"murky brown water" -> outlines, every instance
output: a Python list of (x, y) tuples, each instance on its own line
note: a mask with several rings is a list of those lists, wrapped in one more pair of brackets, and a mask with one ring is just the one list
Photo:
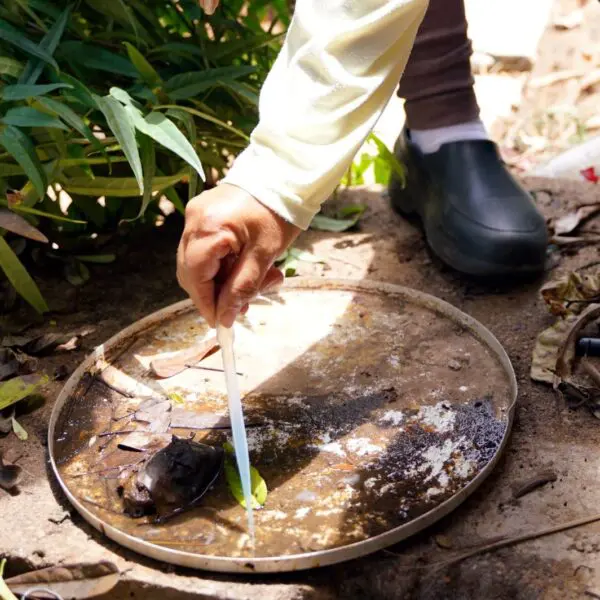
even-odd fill
[[(266, 481), (270, 491), (264, 509), (255, 512), (257, 532), (256, 556), (281, 556), (338, 547), (386, 532), (438, 506), (469, 483), (492, 458), (505, 434), (510, 396), (509, 382), (499, 361), (470, 331), (428, 309), (390, 295), (360, 292), (287, 290), (271, 304), (264, 302), (253, 306), (236, 334), (238, 363), (241, 376), (252, 461)], [(244, 509), (233, 500), (222, 475), (198, 507), (161, 526), (126, 516), (117, 489), (117, 473), (140, 460), (142, 454), (119, 449), (117, 432), (144, 429), (145, 425), (128, 417), (149, 394), (166, 397), (175, 391), (184, 402), (173, 406), (200, 413), (225, 414), (227, 405), (222, 372), (192, 368), (169, 380), (155, 381), (148, 373), (148, 361), (157, 355), (187, 348), (209, 332), (192, 312), (145, 333), (112, 365), (143, 385), (132, 398), (121, 395), (91, 375), (85, 378), (63, 410), (55, 438), (55, 456), (62, 477), (73, 494), (105, 521), (127, 533), (165, 547), (207, 555), (232, 557), (248, 555)], [(214, 445), (230, 440), (229, 430), (174, 429), (171, 433)], [(218, 353), (202, 363), (205, 368), (220, 369)]]

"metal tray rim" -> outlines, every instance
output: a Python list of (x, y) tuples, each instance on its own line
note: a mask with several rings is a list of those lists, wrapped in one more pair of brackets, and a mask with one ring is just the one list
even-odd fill
[(52, 411), (48, 431), (48, 443), (50, 462), (52, 470), (68, 500), (88, 523), (112, 540), (129, 549), (151, 558), (184, 567), (221, 572), (246, 574), (288, 572), (310, 569), (346, 561), (364, 556), (400, 542), (433, 524), (456, 508), (477, 489), (494, 468), (506, 446), (512, 427), (518, 391), (515, 373), (506, 351), (491, 332), (476, 320), (445, 301), (425, 293), (402, 286), (369, 280), (298, 278), (285, 283), (284, 290), (336, 290), (392, 294), (403, 297), (438, 312), (469, 329), (495, 354), (508, 376), (511, 390), (511, 401), (508, 408), (507, 425), (502, 442), (491, 461), (462, 490), (433, 509), (409, 522), (372, 538), (340, 547), (303, 554), (277, 557), (237, 558), (208, 556), (161, 547), (127, 534), (106, 523), (91, 512), (70, 491), (60, 475), (54, 457), (54, 434), (57, 421), (63, 407), (85, 373), (93, 371), (95, 366), (104, 361), (107, 351), (121, 344), (132, 336), (140, 334), (165, 320), (193, 310), (193, 303), (189, 300), (184, 300), (156, 311), (122, 330), (94, 350), (71, 375), (58, 396)]

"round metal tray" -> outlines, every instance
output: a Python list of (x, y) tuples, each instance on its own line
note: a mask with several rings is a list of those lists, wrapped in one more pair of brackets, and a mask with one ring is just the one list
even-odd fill
[[(153, 528), (132, 525), (112, 510), (81, 495), (95, 483), (87, 473), (73, 475), (102, 432), (106, 406), (121, 408), (151, 394), (183, 398), (186, 408), (226, 412), (225, 391), (219, 353), (177, 376), (158, 383), (148, 372), (149, 359), (159, 354), (181, 350), (199, 341), (209, 332), (189, 301), (177, 303), (138, 321), (95, 349), (67, 381), (53, 408), (49, 429), (49, 451), (53, 471), (70, 502), (88, 522), (117, 543), (152, 558), (187, 567), (226, 572), (257, 573), (295, 571), (341, 562), (369, 554), (413, 535), (452, 511), (480, 485), (496, 464), (510, 434), (517, 392), (515, 375), (507, 355), (495, 337), (477, 321), (440, 299), (404, 287), (368, 281), (296, 279), (288, 282), (279, 293), (257, 301), (237, 325), (236, 346), (242, 391), (246, 394), (246, 418), (270, 435), (255, 436), (251, 458), (271, 488), (264, 511), (259, 511), (257, 538), (264, 526), (265, 547), (252, 554), (240, 545), (227, 556), (210, 549), (210, 545), (172, 548), (174, 542), (152, 541)], [(221, 489), (213, 503), (188, 513), (173, 531), (191, 538), (197, 523), (210, 521), (208, 509), (221, 518), (222, 545), (242, 536), (245, 514)], [(95, 389), (99, 375), (110, 366), (135, 385), (135, 393), (124, 396), (107, 387)], [(277, 518), (283, 530), (277, 535)]]

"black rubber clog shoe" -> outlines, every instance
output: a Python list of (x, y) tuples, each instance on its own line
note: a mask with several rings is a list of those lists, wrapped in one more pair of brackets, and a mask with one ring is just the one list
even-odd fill
[(443, 144), (436, 153), (424, 154), (409, 140), (409, 134), (405, 131), (398, 139), (395, 149), (396, 158), (405, 165), (407, 173), (405, 184), (393, 177), (388, 188), (393, 208), (405, 216), (417, 215), (422, 223), (429, 246), (442, 261), (457, 270), (470, 275), (482, 276), (536, 274), (544, 270), (548, 237), (545, 221), (527, 191), (522, 188), (505, 167), (495, 144), (487, 140), (462, 141)]

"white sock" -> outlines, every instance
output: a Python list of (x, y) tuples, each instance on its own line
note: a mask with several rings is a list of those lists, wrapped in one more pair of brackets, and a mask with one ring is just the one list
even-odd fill
[(440, 128), (423, 130), (410, 129), (410, 138), (419, 148), (425, 154), (437, 152), (442, 144), (459, 141), (472, 140), (487, 140), (489, 137), (484, 125), (480, 119), (472, 121)]

